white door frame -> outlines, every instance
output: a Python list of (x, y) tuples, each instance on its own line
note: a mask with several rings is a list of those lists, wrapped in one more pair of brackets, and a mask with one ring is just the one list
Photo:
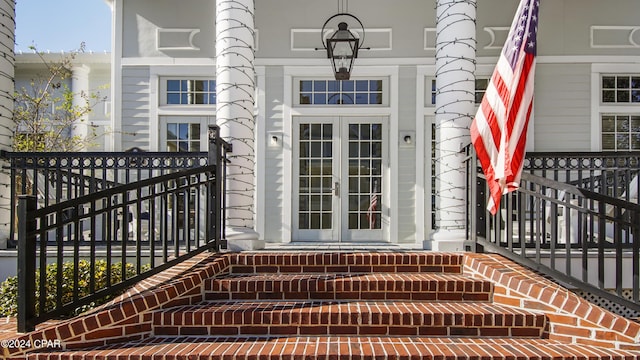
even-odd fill
[[(291, 164), (293, 160), (292, 146), (294, 146), (292, 141), (293, 121), (294, 116), (384, 116), (388, 118), (388, 177), (388, 211), (389, 223), (385, 228), (385, 239), (390, 239), (390, 242), (398, 242), (397, 238), (391, 234), (398, 234), (398, 221), (394, 220), (397, 215), (398, 201), (398, 164), (399, 154), (398, 147), (394, 145), (399, 136), (398, 119), (399, 105), (399, 66), (397, 65), (363, 66), (354, 71), (353, 77), (376, 77), (385, 76), (389, 78), (389, 97), (387, 106), (355, 107), (342, 107), (338, 109), (334, 107), (300, 107), (295, 105), (294, 98), (294, 82), (296, 77), (305, 77), (322, 78), (330, 75), (330, 68), (315, 65), (305, 66), (290, 65), (284, 66), (283, 72), (284, 76), (282, 114), (282, 137), (283, 155), (282, 160), (284, 164)], [(282, 204), (283, 208), (281, 233), (283, 241), (287, 242), (293, 240), (293, 214), (292, 207), (293, 191), (283, 191), (282, 196)], [(284, 189), (292, 189), (293, 170), (291, 166), (283, 166)]]
[[(388, 158), (389, 148), (388, 131), (389, 122), (387, 116), (345, 116), (341, 117), (331, 116), (300, 116), (293, 119), (292, 145), (293, 158), (292, 167), (292, 241), (348, 242), (389, 242), (389, 226), (390, 222), (389, 211), (389, 162)], [(351, 124), (381, 124), (381, 138), (382, 146), (379, 165), (381, 183), (375, 195), (370, 194), (368, 189), (365, 193), (377, 199), (377, 207), (374, 215), (378, 222), (375, 229), (369, 230), (362, 224), (365, 215), (369, 220), (369, 211), (365, 214), (361, 203), (368, 205), (370, 197), (362, 202), (362, 186), (371, 186), (369, 182), (370, 177), (366, 172), (362, 178), (356, 174), (350, 174), (351, 168), (350, 145), (367, 148), (373, 152), (372, 145), (366, 138), (363, 143), (350, 137)], [(300, 207), (305, 206), (309, 210), (309, 203), (303, 205), (299, 202), (301, 165), (300, 156), (301, 138), (299, 133), (301, 124), (318, 124), (316, 135), (320, 135), (320, 128), (330, 125), (331, 136), (326, 139), (324, 129), (321, 136), (309, 141), (317, 146), (312, 161), (316, 161), (316, 166), (310, 166), (307, 170), (311, 177), (304, 181), (304, 185), (313, 197), (317, 197), (315, 212), (322, 211), (321, 220), (316, 219), (315, 227), (328, 226), (324, 229), (300, 229)], [(355, 180), (355, 200), (351, 189), (350, 180)], [(378, 162), (370, 155), (364, 155), (365, 161)], [(350, 203), (354, 201), (359, 210), (350, 209)], [(311, 151), (307, 142), (306, 151), (308, 156)], [(323, 161), (331, 164), (329, 172)], [(369, 185), (359, 184), (362, 179)], [(355, 170), (359, 173), (360, 164)], [(327, 139), (331, 145), (327, 147)], [(332, 207), (327, 211), (328, 204)], [(316, 180), (315, 185), (310, 180)], [(332, 152), (326, 156), (328, 150)]]

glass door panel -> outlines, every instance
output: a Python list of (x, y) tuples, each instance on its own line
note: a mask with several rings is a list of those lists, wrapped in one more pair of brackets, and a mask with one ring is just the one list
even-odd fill
[(349, 168), (343, 170), (343, 178), (347, 180), (348, 187), (343, 211), (346, 218), (346, 225), (341, 238), (345, 241), (383, 241), (383, 197), (384, 181), (383, 172), (384, 140), (383, 121), (366, 118), (358, 118), (352, 119), (344, 118), (343, 130), (346, 134), (345, 139), (347, 151), (343, 155)]
[(294, 122), (294, 192), (293, 217), (294, 223), (293, 240), (312, 241), (383, 241), (383, 236), (385, 212), (383, 204), (385, 183), (384, 169), (385, 149), (385, 122), (380, 118), (343, 118), (301, 118)]

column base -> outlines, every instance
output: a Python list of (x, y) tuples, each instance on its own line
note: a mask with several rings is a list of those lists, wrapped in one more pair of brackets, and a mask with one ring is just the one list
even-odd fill
[(259, 239), (259, 234), (255, 230), (247, 228), (225, 228), (226, 235), (227, 245), (228, 250), (236, 252), (237, 251), (243, 251), (260, 250), (265, 248), (265, 241)]
[(423, 249), (428, 250), (444, 252), (459, 252), (472, 250), (471, 248), (467, 249), (466, 232), (465, 230), (438, 230), (432, 234), (430, 239), (423, 241)]

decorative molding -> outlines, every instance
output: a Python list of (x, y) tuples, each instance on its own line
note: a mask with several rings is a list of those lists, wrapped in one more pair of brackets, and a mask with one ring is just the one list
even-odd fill
[[(322, 43), (319, 34), (321, 31), (321, 29), (290, 29), (290, 47), (291, 51), (316, 51), (317, 48), (322, 48)], [(325, 29), (325, 37), (333, 31), (332, 29)]]
[(640, 26), (591, 26), (590, 30), (591, 48), (608, 48), (610, 49), (615, 48), (619, 49), (626, 48), (640, 48)]
[[(321, 29), (291, 29), (290, 34), (291, 51), (316, 51), (317, 48), (322, 48), (320, 36)], [(363, 46), (373, 51), (388, 51), (392, 50), (392, 28), (368, 28), (366, 31), (365, 38)], [(326, 38), (336, 30), (329, 28), (325, 28), (324, 38)], [(352, 30), (357, 34), (362, 38), (361, 30)]]
[(490, 38), (490, 43), (483, 47), (483, 49), (488, 50), (492, 50), (494, 49), (501, 50), (507, 38), (510, 28), (511, 27), (484, 27), (483, 30), (489, 34)]
[(195, 36), (200, 32), (200, 29), (176, 29), (158, 28), (156, 35), (156, 44), (158, 50), (200, 50), (200, 48), (194, 45), (193, 40)]
[(437, 33), (436, 28), (424, 28), (423, 40), (424, 42), (424, 50), (431, 51), (435, 51), (436, 49), (436, 37)]

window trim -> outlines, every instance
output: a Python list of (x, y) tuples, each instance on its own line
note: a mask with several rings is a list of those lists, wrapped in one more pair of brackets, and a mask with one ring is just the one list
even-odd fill
[(611, 150), (603, 150), (602, 137), (602, 116), (611, 114), (620, 115), (640, 115), (640, 103), (602, 103), (602, 77), (609, 75), (627, 75), (632, 76), (636, 74), (640, 74), (640, 64), (599, 63), (591, 65), (591, 151), (601, 152), (602, 151), (613, 151)]
[(173, 115), (169, 116), (163, 115), (160, 116), (160, 122), (159, 133), (160, 131), (159, 151), (169, 151), (167, 145), (168, 137), (167, 139), (168, 124), (200, 124), (199, 149), (191, 151), (196, 152), (207, 151), (208, 145), (207, 141), (208, 137), (208, 126), (214, 118), (205, 116), (192, 116), (184, 114), (186, 115)]
[[(312, 104), (303, 104), (300, 102), (301, 90), (301, 81), (335, 81), (335, 79), (326, 77), (293, 77), (293, 105), (296, 107), (310, 108), (311, 107), (327, 108), (332, 107), (365, 107), (369, 108), (384, 107), (389, 107), (390, 99), (390, 81), (388, 76), (373, 76), (371, 77), (353, 78), (348, 81), (382, 81), (381, 90), (382, 99), (381, 104), (373, 104), (369, 103), (365, 104)], [(366, 90), (370, 94), (374, 94), (370, 90)], [(328, 89), (327, 94), (331, 92)], [(357, 92), (355, 88), (353, 92)]]
[(158, 103), (160, 107), (165, 108), (197, 109), (200, 108), (215, 109), (217, 105), (217, 95), (215, 89), (201, 93), (208, 94), (214, 93), (216, 99), (216, 104), (172, 104), (168, 103), (168, 86), (167, 82), (171, 80), (185, 81), (216, 81), (215, 77), (195, 76), (159, 76), (159, 82)]

